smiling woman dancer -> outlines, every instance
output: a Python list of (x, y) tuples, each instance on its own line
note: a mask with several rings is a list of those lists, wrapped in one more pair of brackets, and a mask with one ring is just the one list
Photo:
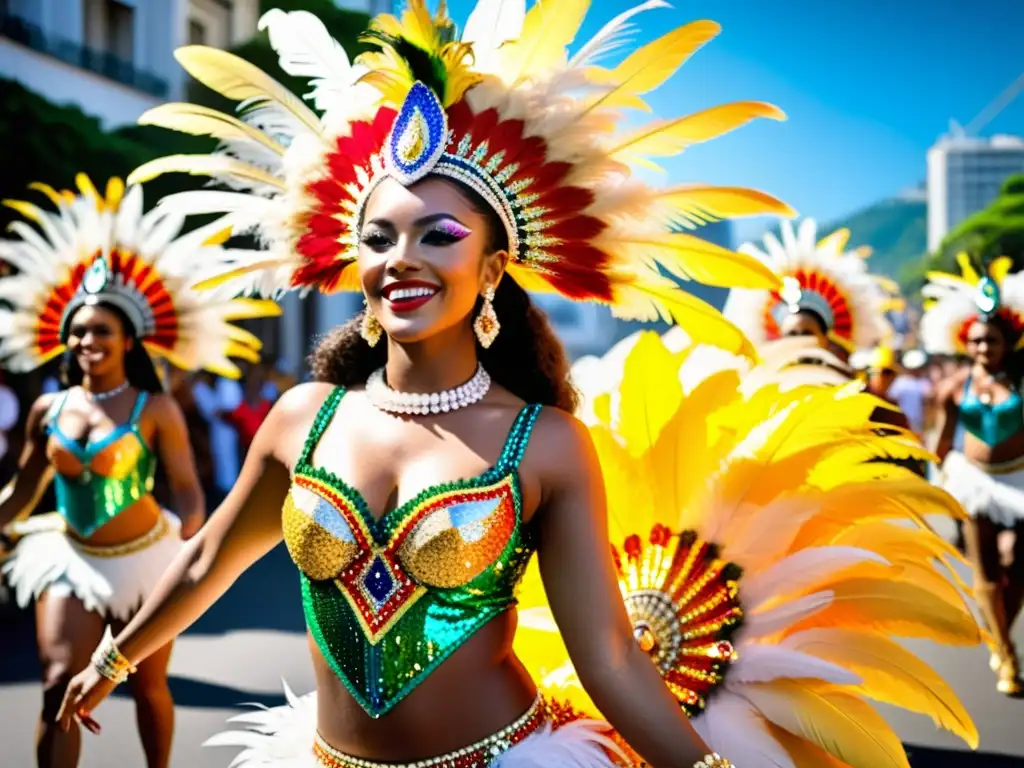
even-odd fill
[[(205, 519), (204, 504), (181, 412), (172, 398), (163, 393), (150, 354), (166, 357), (179, 365), (232, 372), (226, 353), (254, 357), (256, 340), (226, 322), (229, 318), (277, 312), (271, 302), (209, 302), (185, 289), (183, 275), (195, 267), (193, 259), (216, 258), (219, 248), (202, 244), (213, 230), (198, 231), (174, 240), (183, 221), (165, 210), (143, 215), (140, 187), (124, 193), (122, 182), (112, 178), (102, 198), (85, 176), (78, 176), (79, 196), (37, 184), (58, 209), (54, 215), (26, 202), (5, 201), (39, 227), (39, 232), (20, 221), (11, 226), (22, 240), (3, 243), (0, 254), (20, 272), (0, 282), (0, 295), (14, 307), (0, 314), (0, 355), (11, 370), (28, 371), (63, 353), (67, 390), (38, 398), (29, 412), (25, 447), (17, 474), (0, 506), (0, 524), (6, 544), (18, 541), (1, 566), (21, 608), (36, 598), (36, 627), (44, 678), (44, 702), (37, 732), (37, 764), (64, 768), (78, 764), (80, 731), (57, 728), (56, 715), (70, 677), (87, 666), (108, 621), (119, 631), (150, 592), (187, 539), (197, 534)], [(168, 766), (174, 716), (166, 675), (172, 645), (166, 644), (140, 663), (131, 685), (148, 766)], [(151, 494), (158, 457), (166, 467), (178, 506), (178, 517), (162, 511)], [(10, 522), (31, 513), (51, 477), (56, 487), (58, 512)]]
[[(944, 410), (936, 452), (942, 460), (942, 483), (963, 505), (971, 517), (964, 530), (964, 542), (975, 572), (975, 594), (993, 639), (991, 666), (997, 674), (997, 690), (1008, 695), (1019, 695), (1024, 689), (1020, 679), (1020, 662), (1010, 634), (1024, 602), (1024, 403), (1022, 397), (1021, 343), (1024, 326), (1024, 274), (1008, 274), (1012, 262), (1005, 257), (993, 261), (985, 274), (975, 271), (966, 255), (959, 256), (963, 277), (933, 273), (924, 293), (932, 302), (921, 319), (922, 339), (929, 353), (967, 356), (971, 363), (941, 384), (937, 395)], [(959, 427), (963, 435), (961, 448), (953, 449)], [(1010, 539), (1003, 553), (1000, 539)]]
[(353, 66), (309, 14), (270, 13), (263, 20), (287, 70), (321, 79), (314, 99), (326, 110), (323, 122), (263, 74), (223, 52), (191, 48), (178, 52), (191, 74), (248, 104), (247, 118), (273, 123), (273, 134), (261, 134), (177, 104), (152, 111), (143, 120), (235, 140), (238, 157), (260, 158), (263, 170), (230, 158), (166, 158), (136, 172), (135, 179), (182, 168), (231, 175), (270, 196), (200, 190), (165, 202), (180, 210), (225, 212), (236, 227), (258, 224), (270, 249), (228, 274), (259, 288), (360, 289), (368, 302), (362, 317), (331, 334), (313, 356), (317, 382), (286, 392), (259, 431), (238, 483), (133, 623), (102, 649), (112, 666), (81, 674), (66, 698), (62, 720), (86, 719), (125, 671), (196, 621), (242, 572), (284, 538), (300, 575), (316, 678), (315, 716), (252, 763), (265, 765), (608, 766), (612, 744), (593, 721), (564, 724), (554, 717), (511, 647), (516, 625), (514, 590), (529, 559), (537, 551), (548, 595), (580, 674), (605, 718), (656, 768), (730, 765), (707, 750), (633, 636), (611, 561), (601, 473), (586, 429), (570, 415), (576, 403), (564, 354), (523, 287), (606, 303), (625, 317), (669, 313), (709, 340), (734, 348), (747, 342), (714, 311), (674, 287), (655, 263), (710, 280), (769, 288), (778, 281), (761, 264), (668, 229), (670, 221), (790, 210), (772, 198), (749, 190), (692, 185), (652, 189), (631, 177), (628, 160), (676, 151), (760, 115), (781, 117), (777, 110), (761, 103), (728, 104), (682, 128), (658, 121), (637, 133), (615, 134), (619, 106), (635, 106), (719, 28), (701, 21), (668, 33), (609, 71), (592, 65), (592, 56), (620, 40), (627, 16), (618, 19), (566, 65), (565, 47), (576, 35), (586, 4), (562, 0), (496, 19), (497, 5), (479, 5), (459, 42), (445, 17), (431, 18), (419, 1), (401, 18), (377, 18), (368, 39), (380, 47)]

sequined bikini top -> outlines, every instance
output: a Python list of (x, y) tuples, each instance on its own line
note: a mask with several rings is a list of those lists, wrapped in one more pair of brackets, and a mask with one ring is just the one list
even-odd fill
[[(119, 426), (107, 436), (84, 444), (65, 435), (59, 427), (58, 418), (67, 398), (65, 392), (47, 423), (47, 433), (58, 443), (50, 459), (57, 465), (54, 480), (58, 512), (79, 535), (86, 538), (127, 508), (152, 492), (157, 458), (149, 448), (139, 430), (138, 421), (147, 401), (147, 393), (139, 394), (128, 422)], [(68, 464), (75, 466), (68, 472)]]
[(536, 545), (533, 527), (522, 523), (522, 497), (518, 468), (541, 406), (527, 406), (518, 414), (496, 464), (477, 477), (431, 487), (375, 520), (361, 494), (327, 469), (310, 464), (311, 457), (345, 392), (339, 388), (330, 394), (320, 410), (293, 471), (292, 484), (281, 514), (284, 538), (292, 559), (299, 569), (305, 617), (312, 636), (336, 675), (369, 715), (376, 718), (388, 712), (481, 627), (515, 602), (515, 590)]
[(962, 401), (959, 409), (960, 421), (964, 428), (974, 436), (989, 446), (994, 447), (1006, 441), (1024, 429), (1024, 401), (1017, 390), (1013, 389), (1005, 401), (995, 404), (984, 404), (970, 388), (972, 378), (968, 377), (965, 383)]

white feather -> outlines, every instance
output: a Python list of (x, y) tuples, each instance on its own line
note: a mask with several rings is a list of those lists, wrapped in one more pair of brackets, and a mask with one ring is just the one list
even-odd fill
[(316, 16), (306, 11), (285, 12), (278, 9), (273, 9), (266, 12), (259, 21), (258, 29), (267, 29), (271, 45), (278, 54), (281, 68), (290, 75), (309, 79), (314, 89), (303, 97), (312, 100), (317, 109), (325, 111), (336, 101), (367, 71), (365, 67), (352, 65), (343, 47), (333, 39), (324, 25)]
[(773, 645), (746, 643), (740, 647), (738, 657), (730, 668), (725, 684), (730, 689), (742, 684), (770, 682), (777, 679), (814, 679), (839, 685), (855, 685), (861, 682), (860, 677), (839, 666), (816, 657), (793, 649)]
[(622, 44), (622, 36), (628, 33), (633, 26), (627, 23), (634, 16), (645, 11), (660, 8), (671, 8), (670, 4), (662, 0), (649, 0), (625, 11), (611, 20), (575, 54), (569, 62), (569, 68), (583, 67), (593, 63), (601, 56)]
[(738, 766), (753, 768), (795, 768), (794, 764), (782, 746), (767, 731), (764, 720), (748, 701), (726, 690), (719, 690), (712, 695), (705, 711), (692, 721), (695, 728), (708, 746), (719, 754), (726, 755)]
[(468, 18), (461, 36), (461, 42), (472, 43), (475, 60), (481, 71), (487, 71), (487, 65), (497, 50), (506, 42), (518, 40), (522, 32), (526, 11), (526, 0), (479, 0)]
[(789, 596), (810, 588), (846, 569), (864, 562), (873, 562), (888, 566), (888, 561), (876, 553), (855, 547), (843, 546), (827, 546), (806, 548), (776, 562), (765, 570), (748, 576), (741, 584), (741, 600), (748, 610), (755, 610), (770, 599)]
[(764, 611), (747, 614), (740, 633), (744, 639), (761, 637), (771, 635), (816, 614), (830, 605), (834, 596), (833, 591), (821, 591), (785, 603)]

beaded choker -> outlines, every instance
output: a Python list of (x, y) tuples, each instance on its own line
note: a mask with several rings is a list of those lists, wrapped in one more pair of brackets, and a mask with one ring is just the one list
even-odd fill
[(96, 402), (103, 402), (114, 398), (126, 391), (130, 385), (129, 381), (125, 380), (119, 385), (110, 390), (103, 392), (93, 392), (85, 389), (87, 399)]
[(371, 403), (380, 410), (393, 413), (417, 415), (436, 414), (464, 408), (481, 400), (489, 391), (491, 380), (489, 375), (479, 363), (475, 373), (470, 380), (455, 388), (438, 393), (404, 393), (391, 389), (384, 380), (384, 368), (378, 369), (369, 376), (366, 386), (366, 393)]

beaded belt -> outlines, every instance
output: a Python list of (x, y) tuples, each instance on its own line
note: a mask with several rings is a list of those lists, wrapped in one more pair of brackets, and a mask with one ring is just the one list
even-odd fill
[(89, 556), (100, 558), (112, 558), (123, 557), (147, 549), (165, 536), (170, 532), (170, 527), (162, 511), (157, 522), (150, 531), (135, 539), (119, 545), (102, 546), (90, 545), (73, 538), (68, 538), (72, 545), (82, 553)]
[(325, 768), (486, 768), (496, 757), (509, 750), (543, 726), (548, 719), (543, 697), (539, 695), (531, 706), (518, 720), (500, 731), (474, 744), (438, 757), (404, 763), (377, 762), (344, 754), (327, 744), (318, 733), (314, 742), (313, 751), (319, 765)]

